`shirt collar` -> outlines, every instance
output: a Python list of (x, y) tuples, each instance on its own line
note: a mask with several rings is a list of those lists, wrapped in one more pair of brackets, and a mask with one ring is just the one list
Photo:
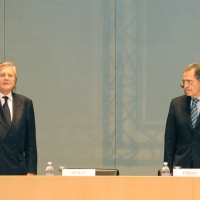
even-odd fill
[(0, 100), (3, 96), (7, 96), (10, 100), (13, 100), (12, 93), (11, 91), (9, 94), (5, 95), (0, 92)]

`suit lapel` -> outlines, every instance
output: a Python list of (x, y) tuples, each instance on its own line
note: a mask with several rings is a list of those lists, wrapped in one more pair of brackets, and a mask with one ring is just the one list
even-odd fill
[(19, 121), (20, 117), (21, 119), (22, 111), (22, 107), (23, 109), (22, 104), (22, 102), (20, 98), (18, 98), (18, 97), (14, 92), (13, 94), (13, 116), (11, 125), (10, 129), (12, 132), (13, 128), (14, 130), (16, 126)]
[(181, 104), (183, 111), (185, 117), (188, 123), (188, 124), (192, 130), (191, 114), (190, 105), (191, 101), (191, 97), (186, 96), (186, 97), (182, 103)]
[(200, 113), (199, 115), (196, 122), (196, 127), (200, 122)]

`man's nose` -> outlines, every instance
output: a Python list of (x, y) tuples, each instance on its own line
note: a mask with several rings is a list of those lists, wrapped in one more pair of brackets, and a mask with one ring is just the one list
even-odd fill
[(184, 88), (189, 86), (189, 83), (186, 81), (184, 84)]
[(9, 74), (5, 74), (5, 77), (3, 78), (8, 79), (10, 78)]

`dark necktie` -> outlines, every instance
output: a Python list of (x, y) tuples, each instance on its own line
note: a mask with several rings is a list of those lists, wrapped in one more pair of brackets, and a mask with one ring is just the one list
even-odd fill
[(197, 104), (199, 100), (197, 99), (193, 99), (191, 111), (191, 116), (192, 126), (194, 129), (198, 116)]
[(1, 97), (5, 99), (5, 102), (3, 106), (2, 106), (5, 118), (6, 118), (10, 125), (11, 121), (11, 117), (10, 110), (8, 106), (7, 99), (8, 101), (8, 97), (6, 96)]

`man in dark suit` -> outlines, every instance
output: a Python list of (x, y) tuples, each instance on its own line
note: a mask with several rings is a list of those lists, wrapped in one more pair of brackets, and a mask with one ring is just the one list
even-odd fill
[(199, 115), (200, 107), (200, 63), (194, 63), (189, 65), (184, 69), (182, 81), (181, 85), (184, 89), (185, 95), (172, 99), (167, 119), (166, 125), (165, 136), (164, 159), (165, 162), (168, 162), (171, 173), (174, 166), (182, 166), (182, 168), (200, 168), (200, 119)]
[(13, 90), (15, 89), (18, 76), (16, 68), (11, 62), (5, 62), (0, 64), (0, 99), (1, 103), (0, 108), (0, 175), (32, 175), (37, 174), (37, 157), (36, 138), (36, 134), (34, 113), (33, 104), (31, 100), (24, 96), (14, 93)]

